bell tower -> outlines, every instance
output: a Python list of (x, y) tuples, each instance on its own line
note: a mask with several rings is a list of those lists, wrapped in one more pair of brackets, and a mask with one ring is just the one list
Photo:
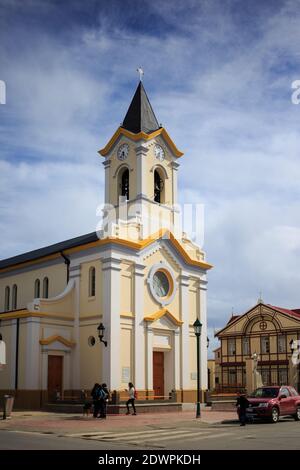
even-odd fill
[(179, 165), (177, 161), (183, 154), (177, 148), (164, 128), (158, 122), (142, 82), (140, 80), (121, 126), (117, 130), (108, 143), (99, 153), (105, 158), (104, 164), (105, 170), (105, 203), (111, 207), (115, 213), (115, 224), (124, 224), (125, 220), (128, 222), (141, 224), (140, 237), (144, 238), (160, 228), (170, 228), (176, 223), (177, 185), (177, 172)]

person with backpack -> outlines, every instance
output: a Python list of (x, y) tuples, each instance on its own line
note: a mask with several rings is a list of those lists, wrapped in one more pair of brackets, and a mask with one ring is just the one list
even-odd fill
[(91, 392), (91, 395), (93, 399), (93, 417), (96, 418), (98, 417), (100, 404), (98, 396), (99, 391), (99, 387), (100, 387), (99, 383), (95, 383), (95, 384)]
[(136, 415), (135, 400), (137, 397), (137, 393), (133, 384), (131, 383), (132, 382), (128, 383), (128, 390), (124, 390), (128, 392), (129, 398), (127, 402), (126, 401), (127, 413), (125, 414), (129, 415), (130, 413), (129, 408), (129, 404), (131, 404), (133, 409), (133, 415)]
[(110, 394), (108, 389), (106, 383), (103, 383), (102, 386), (102, 390), (100, 400), (100, 418), (105, 419), (106, 419), (107, 409), (107, 404), (109, 400)]

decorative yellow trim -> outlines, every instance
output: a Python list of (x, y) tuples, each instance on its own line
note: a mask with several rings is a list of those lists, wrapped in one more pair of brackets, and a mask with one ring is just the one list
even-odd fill
[(175, 317), (167, 308), (164, 308), (148, 316), (144, 317), (144, 321), (151, 322), (158, 320), (160, 318), (165, 315), (169, 317), (177, 326), (181, 326), (183, 323), (184, 322), (180, 320)]
[(132, 318), (135, 316), (131, 313), (122, 313), (121, 312), (120, 317), (125, 318)]
[(121, 127), (119, 127), (110, 140), (106, 146), (98, 152), (100, 155), (105, 156), (107, 155), (113, 145), (121, 134), (126, 136), (132, 140), (137, 141), (142, 139), (145, 140), (150, 140), (158, 135), (162, 135), (174, 153), (176, 157), (180, 157), (184, 154), (176, 146), (165, 129), (161, 128), (149, 134), (142, 132), (135, 134)]
[(85, 321), (97, 319), (98, 320), (102, 319), (102, 313), (101, 315), (97, 314), (98, 315), (87, 315), (89, 316), (81, 315), (80, 318), (80, 322), (84, 322)]
[(20, 309), (22, 310), (18, 310), (10, 311), (5, 313), (1, 313), (0, 316), (0, 320), (2, 319), (19, 318), (26, 316), (26, 315), (28, 312), (28, 310), (26, 309)]
[(59, 314), (53, 314), (46, 312), (31, 312), (25, 309), (24, 310), (6, 313), (0, 314), (0, 320), (12, 319), (23, 318), (29, 317), (52, 318), (60, 320), (64, 320), (73, 321), (72, 317), (59, 316)]
[[(192, 259), (174, 236), (168, 229), (160, 229), (159, 231), (153, 234), (146, 239), (138, 241), (132, 241), (115, 237), (110, 237), (93, 242), (80, 245), (63, 251), (66, 255), (74, 253), (87, 249), (104, 245), (112, 243), (130, 248), (137, 250), (141, 250), (150, 245), (155, 241), (161, 238), (169, 238), (172, 243), (177, 250), (185, 260), (187, 264), (195, 266), (207, 270), (211, 269), (214, 266), (205, 262)], [(15, 265), (0, 271), (11, 270), (15, 269), (20, 265)], [(34, 263), (40, 262), (41, 260), (45, 260), (50, 257), (42, 257), (38, 259), (40, 260), (35, 260)], [(33, 264), (30, 262), (24, 262), (21, 266)], [(51, 255), (55, 258), (57, 256)]]
[(132, 241), (115, 237), (110, 237), (76, 247), (65, 250), (63, 251), (67, 254), (69, 254), (93, 247), (100, 246), (108, 244), (113, 243), (130, 248), (137, 250), (144, 249), (158, 239), (163, 238), (169, 239), (185, 260), (188, 264), (196, 266), (208, 270), (214, 266), (203, 261), (193, 260), (184, 249), (171, 232), (167, 229), (160, 229), (160, 230), (151, 235), (146, 239), (138, 241)]
[(77, 344), (73, 341), (70, 341), (63, 337), (59, 335), (55, 335), (51, 336), (46, 339), (42, 339), (39, 341), (41, 345), (48, 345), (56, 341), (60, 342), (66, 346), (71, 348), (72, 347), (73, 347)]

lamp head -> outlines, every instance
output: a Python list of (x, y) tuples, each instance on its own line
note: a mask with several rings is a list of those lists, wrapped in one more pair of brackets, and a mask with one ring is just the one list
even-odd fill
[(200, 336), (201, 334), (202, 329), (202, 325), (199, 319), (197, 318), (193, 325), (194, 329), (194, 332), (196, 336)]
[(98, 332), (98, 335), (100, 342), (103, 342), (106, 348), (107, 343), (108, 342), (103, 340), (105, 328), (102, 322), (101, 322), (97, 328)]

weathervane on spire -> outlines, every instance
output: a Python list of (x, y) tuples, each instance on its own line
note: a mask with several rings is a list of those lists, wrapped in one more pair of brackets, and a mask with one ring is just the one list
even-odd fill
[(139, 73), (139, 78), (141, 82), (142, 80), (142, 78), (144, 74), (144, 72), (141, 66), (139, 67), (138, 67), (136, 71)]

